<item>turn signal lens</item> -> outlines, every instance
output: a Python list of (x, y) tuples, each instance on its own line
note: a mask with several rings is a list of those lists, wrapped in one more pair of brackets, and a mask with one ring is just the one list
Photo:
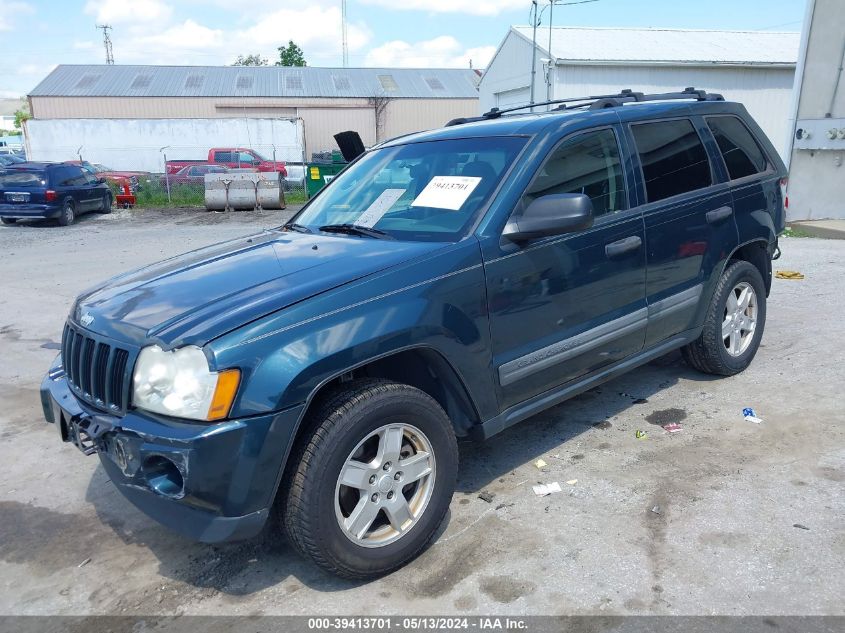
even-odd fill
[(240, 380), (240, 372), (237, 368), (218, 372), (217, 383), (207, 417), (208, 421), (218, 420), (224, 418), (228, 415), (234, 400)]

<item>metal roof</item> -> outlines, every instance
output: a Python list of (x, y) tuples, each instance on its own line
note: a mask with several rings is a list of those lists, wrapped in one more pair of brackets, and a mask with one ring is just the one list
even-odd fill
[(299, 67), (193, 66), (96, 65), (59, 65), (31, 91), (30, 96), (192, 97), (306, 97), (355, 98), (379, 96), (433, 99), (478, 98), (478, 76), (472, 69), (344, 68)]
[[(553, 27), (551, 40), (552, 56), (560, 62), (608, 62), (685, 64), (795, 65), (797, 61), (800, 34), (795, 32), (698, 30), (657, 28), (595, 28)], [(537, 31), (537, 45), (548, 55), (549, 29), (540, 27)], [(512, 26), (511, 31), (532, 42), (532, 28), (529, 26)]]

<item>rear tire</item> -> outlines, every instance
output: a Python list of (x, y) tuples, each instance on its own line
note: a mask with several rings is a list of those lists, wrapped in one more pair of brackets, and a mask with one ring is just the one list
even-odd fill
[(74, 222), (75, 218), (75, 210), (74, 203), (68, 199), (63, 206), (61, 213), (58, 217), (58, 224), (61, 226), (69, 226)]
[(292, 455), (276, 508), (291, 544), (323, 569), (338, 576), (353, 579), (375, 578), (397, 569), (416, 557), (428, 544), (443, 521), (454, 491), (458, 464), (457, 445), (452, 424), (440, 405), (426, 393), (407, 385), (381, 380), (361, 380), (341, 385), (325, 397), (308, 416), (302, 441)]
[(110, 214), (112, 211), (112, 207), (113, 201), (111, 193), (107, 193), (104, 197), (102, 209), (101, 209), (100, 213), (105, 214)]
[(764, 283), (759, 271), (753, 264), (745, 261), (735, 261), (728, 266), (720, 278), (710, 302), (701, 336), (681, 350), (685, 361), (694, 368), (705, 373), (728, 376), (736, 374), (747, 368), (757, 352), (764, 330), (766, 315), (766, 297)]
[(17, 220), (16, 218), (7, 218), (3, 217), (5, 218), (0, 218), (0, 220), (3, 224), (10, 225), (14, 224), (18, 221)]

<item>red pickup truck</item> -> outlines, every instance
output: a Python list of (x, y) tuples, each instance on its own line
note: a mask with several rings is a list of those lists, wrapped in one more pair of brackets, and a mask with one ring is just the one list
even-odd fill
[(288, 174), (284, 162), (268, 160), (254, 150), (246, 148), (213, 148), (209, 150), (207, 159), (199, 160), (167, 160), (166, 165), (167, 173), (175, 173), (187, 166), (191, 165), (212, 163), (224, 166), (230, 169), (242, 169), (247, 168), (254, 169), (260, 172), (278, 172), (284, 177)]

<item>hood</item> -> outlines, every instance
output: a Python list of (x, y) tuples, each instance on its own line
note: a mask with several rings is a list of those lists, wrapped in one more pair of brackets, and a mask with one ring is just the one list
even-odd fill
[(200, 249), (114, 278), (79, 295), (72, 318), (94, 332), (136, 345), (151, 340), (169, 348), (192, 343), (202, 345), (214, 338), (251, 321), (338, 286), (441, 248), (443, 243), (402, 242), (358, 237), (269, 231)]

